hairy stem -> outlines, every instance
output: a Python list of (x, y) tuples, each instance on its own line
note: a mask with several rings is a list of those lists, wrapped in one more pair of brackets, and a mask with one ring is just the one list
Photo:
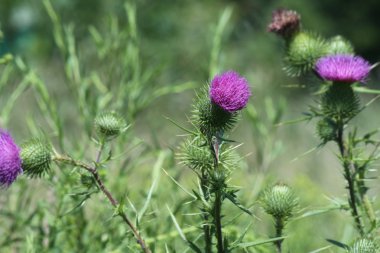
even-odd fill
[(343, 162), (344, 172), (344, 176), (346, 179), (348, 185), (349, 197), (349, 203), (351, 211), (351, 213), (355, 221), (357, 229), (361, 236), (364, 236), (364, 231), (362, 222), (359, 213), (358, 213), (356, 193), (354, 180), (353, 175), (355, 172), (355, 167), (354, 169), (353, 164), (350, 160), (350, 157), (344, 143), (343, 136), (343, 124), (340, 124), (338, 131), (338, 134), (336, 142), (337, 142)]
[[(99, 188), (105, 195), (111, 203), (113, 207), (117, 208), (119, 204), (108, 189), (106, 187), (100, 177), (98, 172), (95, 167), (89, 165), (80, 161), (75, 160), (70, 157), (66, 156), (56, 155), (53, 159), (57, 162), (67, 163), (84, 169), (91, 173), (97, 184)], [(142, 249), (144, 253), (151, 253), (151, 251), (147, 245), (137, 229), (123, 211), (119, 211), (118, 214), (129, 227), (132, 231), (138, 243)]]
[(221, 192), (218, 189), (217, 192), (215, 194), (214, 213), (214, 218), (216, 234), (217, 241), (217, 245), (218, 253), (224, 253), (223, 235), (222, 232), (221, 214), (222, 200)]
[[(209, 215), (208, 210), (205, 209), (207, 208), (205, 205), (203, 212), (204, 213), (203, 218), (204, 221), (203, 228), (205, 243), (205, 253), (212, 253), (212, 236), (210, 227), (209, 222)], [(204, 197), (206, 201), (209, 201), (210, 197), (208, 187), (208, 178), (207, 176), (204, 172), (201, 178), (200, 177), (201, 183), (201, 187), (203, 194)]]
[[(277, 238), (282, 237), (282, 233), (284, 226), (284, 222), (282, 218), (276, 218), (275, 223), (276, 232), (276, 236)], [(282, 245), (283, 239), (281, 239), (274, 242), (274, 245), (275, 243), (277, 253), (282, 253)]]
[(223, 199), (222, 198), (224, 183), (224, 179), (222, 179), (222, 173), (219, 166), (219, 141), (217, 137), (213, 137), (210, 143), (210, 150), (213, 156), (214, 160), (214, 171), (213, 169), (214, 177), (214, 186), (215, 195), (213, 209), (213, 214), (215, 230), (215, 234), (217, 241), (217, 253), (225, 253), (224, 247), (222, 227), (222, 218), (221, 214), (222, 210), (222, 203)]

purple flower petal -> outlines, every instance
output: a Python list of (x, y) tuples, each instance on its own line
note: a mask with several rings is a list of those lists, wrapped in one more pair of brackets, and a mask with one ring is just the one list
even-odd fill
[(22, 163), (20, 156), (20, 150), (18, 146), (14, 142), (12, 138), (8, 133), (1, 129), (0, 130), (0, 186), (4, 186), (7, 187), (11, 185), (15, 181), (17, 177), (22, 171), (21, 165)]
[(233, 71), (228, 71), (220, 75), (216, 75), (211, 82), (210, 90), (209, 92), (211, 101), (219, 106), (223, 109), (229, 112), (234, 112), (242, 109), (246, 106), (251, 95), (250, 89), (247, 80), (243, 77), (242, 77), (237, 73)]
[(316, 71), (323, 79), (331, 81), (340, 82), (350, 83), (359, 82), (365, 82), (366, 79), (370, 71), (371, 67), (369, 63), (361, 57), (358, 56), (338, 54), (339, 55), (332, 55), (323, 57), (318, 60), (315, 66)]

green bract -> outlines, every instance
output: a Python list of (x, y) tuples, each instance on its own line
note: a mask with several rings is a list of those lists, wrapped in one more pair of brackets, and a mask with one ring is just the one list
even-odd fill
[(334, 36), (334, 37), (327, 41), (327, 55), (334, 54), (354, 54), (354, 49), (352, 45), (349, 41), (342, 37), (343, 36), (337, 35), (339, 36)]
[(21, 151), (22, 167), (25, 174), (32, 177), (39, 177), (46, 173), (50, 172), (52, 158), (51, 153), (51, 146), (46, 142), (39, 139), (33, 139), (24, 143), (21, 147)]
[(264, 209), (268, 214), (272, 215), (275, 219), (288, 220), (294, 213), (295, 209), (298, 205), (298, 200), (291, 188), (286, 185), (282, 184), (277, 184), (273, 186), (264, 190), (262, 194), (260, 199)]
[(106, 112), (99, 115), (95, 118), (95, 128), (97, 133), (101, 138), (110, 139), (118, 136), (126, 127), (126, 123), (124, 119), (119, 115), (115, 112)]
[(360, 109), (360, 102), (358, 96), (355, 94), (351, 85), (342, 83), (333, 83), (328, 89), (322, 96), (321, 101), (321, 105), (322, 111), (324, 116), (333, 119), (338, 122), (343, 122), (348, 120), (352, 118), (357, 115)]
[(337, 137), (337, 125), (333, 120), (326, 118), (324, 118), (317, 122), (317, 133), (320, 138), (322, 141), (322, 143), (327, 143), (327, 142), (335, 140)]
[(313, 69), (315, 62), (322, 56), (326, 54), (326, 42), (317, 35), (305, 32), (299, 32), (292, 37), (287, 44), (287, 50), (285, 60), (285, 70), (289, 76), (300, 76)]
[(208, 91), (207, 93), (206, 88), (200, 95), (199, 94), (195, 103), (194, 117), (197, 126), (203, 135), (207, 136), (207, 138), (211, 139), (211, 137), (217, 135), (217, 134), (222, 135), (226, 131), (231, 129), (235, 124), (237, 120), (237, 112), (229, 112), (224, 110), (216, 104), (213, 104), (208, 96)]

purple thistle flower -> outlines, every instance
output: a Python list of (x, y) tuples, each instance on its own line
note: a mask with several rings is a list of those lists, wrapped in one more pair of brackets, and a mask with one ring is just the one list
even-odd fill
[(364, 82), (370, 72), (371, 66), (366, 60), (359, 56), (340, 54), (322, 57), (316, 62), (315, 69), (316, 71), (323, 79), (331, 81), (349, 83), (360, 82)]
[(20, 156), (20, 150), (18, 146), (14, 142), (11, 136), (4, 130), (0, 129), (0, 186), (4, 186), (7, 187), (11, 185), (16, 179), (19, 174), (22, 173), (22, 168), (21, 166), (22, 162)]
[(249, 98), (251, 94), (247, 80), (243, 77), (242, 77), (237, 73), (233, 71), (229, 71), (215, 76), (211, 82), (210, 90), (209, 92), (211, 101), (226, 111), (230, 112), (234, 112), (243, 109), (247, 105)]

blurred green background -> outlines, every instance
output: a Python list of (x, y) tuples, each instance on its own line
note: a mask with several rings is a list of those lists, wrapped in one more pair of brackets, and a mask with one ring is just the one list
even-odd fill
[[(243, 114), (241, 122), (232, 135), (233, 139), (245, 143), (238, 152), (246, 156), (242, 169), (234, 174), (233, 183), (242, 187), (242, 197), (248, 205), (253, 203), (258, 191), (266, 185), (280, 180), (294, 187), (301, 199), (303, 207), (312, 209), (330, 204), (329, 199), (335, 196), (344, 197), (345, 186), (333, 145), (304, 154), (318, 145), (313, 123), (302, 123), (291, 125), (274, 126), (273, 114), (280, 114), (283, 121), (299, 118), (314, 101), (309, 89), (302, 88), (305, 83), (286, 77), (282, 70), (283, 42), (273, 34), (267, 33), (266, 27), (275, 8), (284, 7), (296, 10), (302, 17), (303, 27), (318, 32), (327, 38), (339, 34), (354, 43), (356, 53), (373, 63), (380, 61), (380, 20), (378, 16), (380, 9), (380, 2), (375, 0), (360, 2), (352, 0), (345, 1), (329, 0), (314, 1), (234, 0), (227, 1), (207, 0), (199, 1), (193, 0), (161, 1), (141, 0), (135, 2), (136, 8), (138, 42), (141, 69), (154, 69), (154, 73), (148, 81), (157, 88), (189, 82), (193, 83), (191, 89), (159, 97), (133, 115), (126, 116), (133, 124), (134, 134), (143, 142), (146, 149), (176, 151), (184, 133), (165, 118), (169, 117), (182, 125), (189, 126), (187, 119), (190, 113), (194, 90), (201, 87), (210, 80), (210, 64), (218, 21), (226, 9), (233, 12), (222, 32), (220, 48), (216, 64), (218, 71), (233, 69), (247, 77), (252, 89), (251, 108)], [(75, 139), (80, 135), (79, 128), (84, 126), (77, 123), (78, 113), (72, 104), (72, 95), (66, 87), (64, 64), (65, 60), (54, 41), (53, 24), (42, 2), (38, 0), (0, 0), (0, 26), (4, 37), (0, 45), (0, 55), (8, 53), (19, 56), (42, 77), (57, 104), (68, 138)], [(98, 32), (112, 41), (113, 32), (109, 24), (116, 20), (120, 29), (128, 26), (128, 19), (124, 7), (124, 1), (80, 0), (53, 0), (52, 4), (63, 24), (72, 26), (77, 47), (76, 52), (82, 64), (83, 74), (108, 65), (112, 68), (119, 68), (112, 63), (112, 57), (105, 57), (102, 62), (94, 56), (96, 52), (90, 27), (95, 27)], [(289, 229), (291, 236), (288, 242), (291, 252), (308, 252), (329, 244), (323, 239), (352, 240), (352, 232), (349, 228), (350, 216), (336, 212), (293, 222)], [(29, 137), (31, 133), (25, 118), (33, 117), (39, 121), (38, 104), (25, 92), (15, 106), (7, 127), (19, 142)], [(123, 174), (127, 183), (110, 181), (121, 195), (127, 191), (130, 198), (138, 203), (144, 187), (149, 188), (150, 183), (144, 180), (150, 172), (156, 154), (150, 153), (130, 175)], [(36, 197), (40, 191), (48, 197), (50, 186), (34, 179), (32, 186), (25, 186), (27, 180), (0, 194), (0, 208), (5, 210), (13, 198), (20, 194), (28, 187), (36, 187)], [(5, 247), (3, 252), (25, 252), (25, 238), (34, 241), (24, 234), (40, 225), (27, 221), (28, 227), (27, 232), (22, 232), (20, 226), (8, 231), (0, 229), (0, 233), (18, 239)], [(155, 208), (164, 212), (166, 203), (180, 207), (180, 201), (174, 186), (167, 189), (158, 186)], [(354, 121), (362, 131), (378, 128), (379, 122), (376, 116), (380, 106), (376, 103)], [(194, 187), (194, 179), (191, 172), (169, 159), (164, 167), (175, 174), (188, 187)], [(272, 234), (269, 218), (264, 216), (264, 220), (255, 221), (258, 235)], [(15, 76), (1, 95), (0, 105), (5, 105), (9, 94), (14, 90), (19, 79)], [(379, 90), (380, 72), (378, 67), (372, 73), (366, 85)], [(96, 229), (91, 232), (111, 245), (118, 244)], [(92, 218), (91, 208), (98, 206), (93, 199), (84, 216)], [(172, 249), (182, 253), (183, 246), (179, 240)], [(161, 185), (172, 184), (165, 175), (161, 175)], [(373, 184), (372, 194), (379, 192), (378, 182)], [(369, 101), (374, 95), (362, 95), (363, 101)], [(49, 133), (42, 120), (36, 124)], [(106, 208), (102, 217), (109, 217), (111, 211)], [(154, 227), (146, 232), (154, 239)], [(84, 246), (82, 252), (95, 252)], [(107, 80), (112, 82), (113, 78), (111, 70)], [(161, 252), (163, 244), (156, 247), (157, 252)], [(104, 252), (118, 252), (115, 247), (111, 249)], [(69, 252), (57, 247), (56, 252)], [(171, 224), (165, 232), (175, 229)], [(115, 39), (115, 43), (120, 43), (120, 38)], [(162, 222), (171, 223), (170, 218)]]

